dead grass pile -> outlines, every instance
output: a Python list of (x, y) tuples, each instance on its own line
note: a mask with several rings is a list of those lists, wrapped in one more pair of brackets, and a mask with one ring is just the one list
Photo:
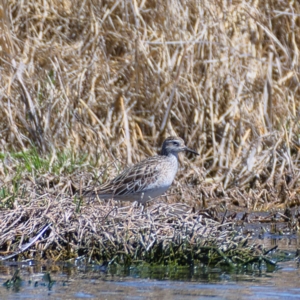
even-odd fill
[[(263, 190), (276, 189), (276, 181), (284, 182), (288, 190), (298, 191), (299, 157), (299, 85), (300, 5), (298, 1), (208, 1), (204, 0), (180, 1), (113, 1), (43, 0), (29, 1), (1, 0), (0, 23), (1, 67), (0, 100), (0, 147), (2, 151), (20, 151), (34, 146), (42, 152), (50, 152), (55, 161), (56, 151), (66, 149), (80, 153), (87, 153), (91, 162), (98, 166), (120, 160), (129, 164), (156, 152), (155, 147), (169, 134), (182, 136), (191, 148), (197, 149), (201, 158), (186, 164), (188, 171), (184, 173), (183, 183), (201, 184), (204, 188), (212, 184), (222, 190), (237, 187), (246, 191), (252, 188), (251, 183), (257, 180)], [(115, 164), (109, 164), (108, 173), (116, 173)], [(0, 171), (4, 177), (5, 172), (3, 164)]]
[(231, 222), (226, 222), (226, 217), (222, 223), (215, 220), (208, 212), (202, 211), (195, 212), (188, 206), (184, 204), (173, 204), (157, 203), (149, 208), (137, 207), (133, 205), (125, 207), (117, 207), (113, 201), (105, 204), (93, 203), (86, 205), (74, 202), (74, 199), (59, 197), (55, 198), (50, 195), (42, 195), (33, 199), (33, 191), (31, 201), (18, 198), (18, 204), (14, 210), (2, 212), (0, 224), (0, 246), (2, 259), (16, 257), (20, 259), (33, 259), (57, 261), (84, 256), (90, 262), (94, 261), (127, 266), (140, 263), (147, 263), (161, 265), (196, 265), (201, 263), (222, 264), (233, 267), (265, 260), (268, 264), (270, 262), (264, 255), (264, 250), (256, 246), (247, 246), (248, 237), (243, 237), (241, 233), (233, 229)]

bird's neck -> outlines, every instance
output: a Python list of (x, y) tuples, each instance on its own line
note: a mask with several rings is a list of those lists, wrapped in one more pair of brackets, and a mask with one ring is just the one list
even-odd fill
[(168, 155), (168, 159), (172, 165), (172, 166), (176, 167), (174, 169), (174, 177), (177, 171), (179, 162), (178, 161), (178, 153), (169, 153)]
[(169, 152), (162, 150), (160, 154), (160, 155), (170, 157), (168, 158), (173, 158), (175, 157), (178, 161), (178, 153), (176, 152)]

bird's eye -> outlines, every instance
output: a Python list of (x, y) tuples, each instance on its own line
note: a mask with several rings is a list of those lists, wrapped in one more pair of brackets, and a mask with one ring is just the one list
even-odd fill
[(173, 145), (175, 146), (179, 146), (179, 143), (175, 141), (173, 141)]

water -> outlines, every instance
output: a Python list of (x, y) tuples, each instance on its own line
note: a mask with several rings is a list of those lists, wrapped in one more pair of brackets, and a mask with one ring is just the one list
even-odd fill
[[(214, 268), (201, 267), (197, 268), (134, 268), (124, 269), (112, 268), (105, 273), (102, 268), (88, 268), (80, 266), (62, 264), (52, 265), (31, 265), (31, 262), (16, 265), (7, 263), (0, 266), (0, 299), (83, 299), (189, 299), (280, 299), (300, 299), (300, 275), (299, 262), (295, 255), (296, 249), (299, 249), (297, 236), (273, 237), (265, 234), (265, 238), (256, 242), (271, 246), (278, 245), (282, 251), (286, 260), (279, 263), (277, 268), (272, 271), (256, 269), (252, 270), (235, 272)], [(22, 280), (17, 284), (9, 288), (3, 285), (7, 280), (11, 279), (16, 269), (20, 269), (20, 276)], [(50, 274), (50, 278), (44, 274)]]

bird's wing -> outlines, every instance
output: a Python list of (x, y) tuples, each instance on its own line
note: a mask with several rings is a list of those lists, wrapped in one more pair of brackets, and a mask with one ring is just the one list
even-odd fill
[(157, 178), (160, 173), (160, 165), (158, 161), (159, 157), (151, 157), (135, 165), (124, 170), (124, 171), (111, 181), (104, 184), (89, 191), (94, 194), (112, 196), (116, 195), (121, 196), (126, 196), (132, 194), (139, 193), (146, 190), (148, 185), (149, 187), (156, 182)]

